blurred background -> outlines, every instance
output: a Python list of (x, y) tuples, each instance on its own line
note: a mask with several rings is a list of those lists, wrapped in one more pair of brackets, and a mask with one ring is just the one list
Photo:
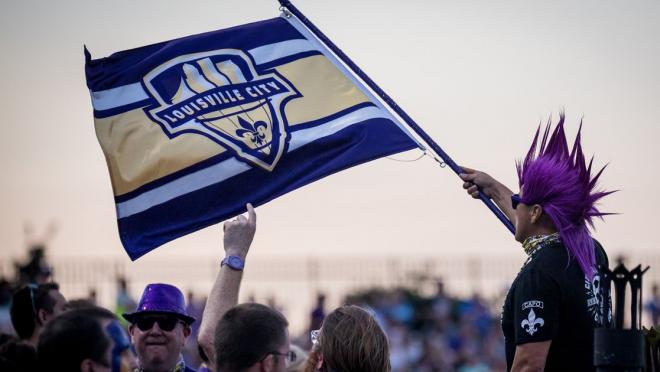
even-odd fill
[[(601, 180), (602, 188), (622, 190), (602, 200), (601, 210), (620, 213), (597, 222), (594, 236), (604, 245), (613, 263), (622, 258), (630, 267), (641, 263), (652, 267), (645, 277), (645, 324), (652, 324), (653, 284), (660, 282), (655, 213), (660, 207), (656, 159), (660, 158), (660, 106), (660, 2), (648, 0), (631, 3), (607, 0), (538, 2), (516, 1), (329, 1), (302, 0), (293, 2), (416, 120), (458, 163), (486, 171), (516, 189), (514, 162), (525, 154), (538, 124), (566, 109), (568, 137), (572, 139), (583, 119), (583, 145), (587, 155), (594, 154), (596, 166), (609, 165)], [(92, 298), (104, 307), (131, 306), (148, 282), (167, 282), (177, 285), (197, 303), (207, 295), (223, 255), (221, 226), (213, 226), (170, 243), (131, 263), (118, 238), (111, 186), (103, 155), (95, 137), (89, 93), (85, 85), (83, 43), (96, 59), (123, 50), (193, 34), (278, 16), (276, 0), (160, 1), (26, 0), (0, 3), (0, 80), (4, 83), (0, 93), (0, 235), (0, 274), (3, 278), (3, 301), (10, 285), (22, 275), (44, 275), (59, 282), (67, 299)], [(471, 370), (502, 367), (499, 317), (504, 294), (526, 257), (511, 235), (485, 207), (464, 195), (459, 178), (427, 157), (414, 161), (421, 152), (412, 151), (349, 169), (296, 191), (258, 208), (258, 230), (246, 267), (241, 299), (269, 303), (285, 311), (295, 335), (304, 335), (319, 317), (319, 294), (325, 295), (323, 310), (348, 301), (370, 304), (386, 323), (397, 370), (423, 370), (440, 364)], [(433, 350), (446, 350), (447, 360), (433, 360)]]

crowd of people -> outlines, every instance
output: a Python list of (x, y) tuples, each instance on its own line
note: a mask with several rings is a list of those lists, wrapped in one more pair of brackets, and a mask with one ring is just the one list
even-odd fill
[[(205, 333), (206, 350), (197, 343), (206, 303), (206, 298), (196, 298), (189, 292), (186, 297), (174, 286), (158, 283), (147, 286), (139, 302), (134, 299), (124, 278), (118, 278), (114, 312), (95, 306), (93, 297), (67, 300), (53, 279), (53, 271), (44, 259), (43, 247), (31, 251), (29, 262), (18, 267), (16, 280), (0, 280), (0, 328), (2, 332), (0, 351), (0, 371), (33, 371), (46, 369), (99, 371), (174, 370), (183, 371), (210, 367), (209, 356), (229, 362), (216, 370), (237, 371), (248, 370), (265, 349), (279, 359), (285, 371), (324, 370), (313, 368), (324, 360), (342, 370), (365, 371), (360, 363), (370, 363), (375, 371), (449, 371), (472, 372), (506, 370), (506, 363), (499, 311), (477, 295), (467, 299), (446, 294), (443, 281), (437, 281), (435, 294), (429, 296), (420, 295), (414, 288), (371, 289), (349, 294), (343, 301), (345, 305), (327, 315), (325, 296), (319, 295), (310, 315), (306, 331), (290, 340), (287, 333), (288, 322), (282, 314), (264, 305), (244, 304), (231, 309), (215, 308), (228, 320), (211, 335)], [(654, 325), (660, 323), (660, 295), (655, 284), (644, 308)], [(369, 338), (371, 349), (383, 352), (385, 356), (371, 361), (358, 351), (365, 339), (350, 336), (360, 327), (363, 334), (381, 336)], [(214, 291), (231, 296), (237, 295), (226, 284), (215, 282)], [(255, 354), (234, 360), (235, 355), (253, 349)], [(324, 349), (314, 347), (322, 337)], [(265, 345), (255, 345), (255, 340), (264, 340)], [(320, 355), (336, 356), (334, 361)], [(344, 349), (354, 353), (340, 354)], [(352, 339), (355, 344), (345, 344)]]

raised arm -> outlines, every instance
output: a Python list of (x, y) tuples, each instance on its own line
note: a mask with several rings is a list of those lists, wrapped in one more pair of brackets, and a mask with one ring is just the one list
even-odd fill
[[(207, 300), (199, 333), (198, 340), (199, 345), (208, 359), (208, 365), (215, 371), (215, 352), (214, 347), (215, 329), (219, 321), (225, 312), (238, 304), (238, 296), (243, 273), (242, 269), (236, 269), (228, 265), (222, 265)], [(248, 217), (240, 215), (235, 219), (224, 223), (224, 248), (226, 257), (235, 256), (240, 258), (244, 263), (256, 230), (256, 214), (251, 204), (247, 204)]]
[(512, 223), (516, 225), (515, 212), (511, 204), (511, 197), (514, 193), (507, 187), (486, 173), (465, 167), (462, 167), (464, 173), (460, 174), (460, 178), (464, 181), (463, 188), (467, 190), (467, 193), (477, 200), (479, 197), (479, 191), (481, 191), (487, 196), (492, 199)]

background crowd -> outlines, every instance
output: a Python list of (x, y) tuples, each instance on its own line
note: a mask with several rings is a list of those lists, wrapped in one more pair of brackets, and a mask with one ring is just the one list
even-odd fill
[[(500, 326), (500, 316), (497, 305), (501, 300), (486, 301), (477, 294), (463, 298), (447, 294), (442, 280), (437, 280), (435, 294), (425, 297), (413, 288), (373, 288), (347, 294), (343, 300), (344, 304), (356, 304), (368, 308), (384, 329), (390, 343), (390, 360), (393, 371), (498, 371), (507, 369), (504, 354), (504, 341)], [(27, 261), (16, 263), (14, 278), (0, 278), (0, 330), (3, 344), (0, 349), (3, 353), (8, 352), (7, 346), (16, 334), (13, 328), (9, 311), (13, 292), (30, 283), (41, 284), (58, 279), (46, 259), (44, 247), (36, 246), (31, 249)], [(192, 325), (193, 337), (187, 337), (183, 353), (187, 365), (196, 367), (201, 364), (196, 341), (205, 305), (205, 298), (195, 296), (189, 291), (186, 302), (188, 314), (199, 320)], [(325, 295), (319, 294), (315, 305), (309, 312), (309, 318), (303, 334), (292, 335), (292, 343), (307, 351), (312, 347), (308, 331), (319, 329), (327, 312)], [(112, 310), (125, 328), (127, 324), (120, 314), (134, 310), (137, 304), (129, 289), (129, 284), (125, 278), (119, 277), (117, 281), (115, 305)], [(651, 293), (646, 295), (644, 310), (653, 324), (660, 324), (660, 296), (658, 285), (653, 285)], [(96, 304), (95, 291), (91, 290), (87, 298), (68, 298), (68, 308), (77, 308)], [(269, 306), (278, 307), (273, 301)]]

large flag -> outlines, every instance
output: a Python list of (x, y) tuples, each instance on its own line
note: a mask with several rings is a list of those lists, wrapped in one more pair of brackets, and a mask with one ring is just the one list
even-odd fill
[(134, 259), (171, 240), (241, 213), (247, 201), (258, 205), (333, 173), (373, 159), (418, 147), (412, 136), (303, 26), (294, 19), (278, 18), (202, 34), (116, 53), (108, 57), (93, 60), (86, 50), (86, 76), (92, 99), (96, 133), (108, 165), (114, 193), (120, 238), (129, 256)]

